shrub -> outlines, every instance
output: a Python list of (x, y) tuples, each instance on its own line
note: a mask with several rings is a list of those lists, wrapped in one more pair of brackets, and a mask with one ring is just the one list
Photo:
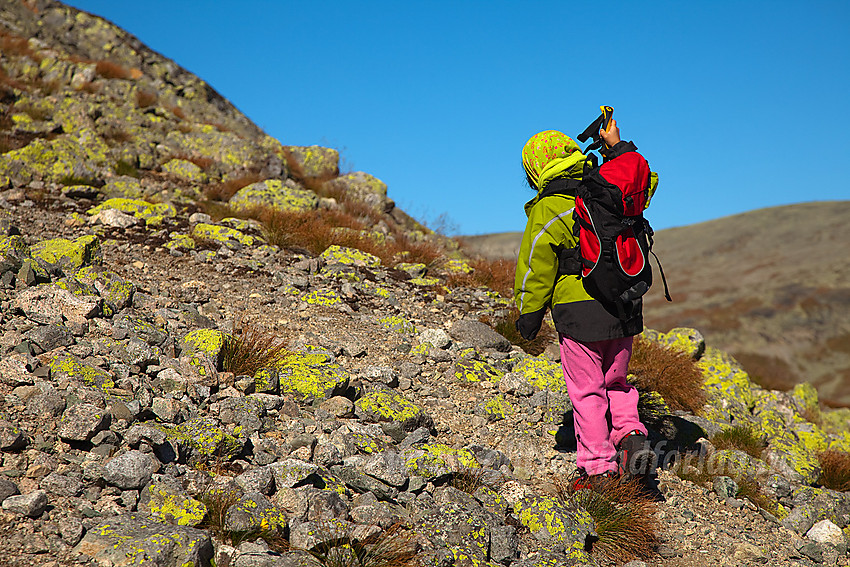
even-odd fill
[(767, 447), (763, 438), (759, 435), (748, 425), (740, 425), (729, 428), (727, 428), (711, 437), (711, 441), (714, 446), (719, 449), (733, 449), (742, 451), (756, 458), (761, 458), (761, 453)]
[(850, 453), (843, 452), (835, 450), (827, 450), (818, 455), (821, 471), (818, 481), (819, 484), (827, 488), (844, 492), (850, 492)]
[(659, 392), (671, 410), (682, 410), (697, 413), (707, 401), (703, 387), (703, 376), (693, 359), (686, 354), (665, 347), (641, 337), (636, 337), (629, 369), (631, 382), (640, 390)]
[(243, 375), (254, 376), (260, 369), (276, 367), (290, 355), (283, 343), (273, 332), (263, 330), (251, 324), (244, 324), (237, 330), (235, 322), (233, 332), (225, 335), (221, 353), (221, 366), (224, 371), (231, 372), (235, 375)]
[(332, 525), (321, 530), (323, 543), (308, 551), (315, 561), (323, 567), (410, 567), (414, 566), (415, 550), (411, 535), (403, 530), (403, 526), (397, 524), (378, 534), (361, 540), (356, 538), (349, 530), (341, 536), (333, 537), (337, 530)]
[(598, 540), (592, 543), (591, 551), (602, 555), (610, 561), (620, 563), (637, 558), (648, 558), (657, 542), (658, 521), (656, 515), (657, 508), (638, 481), (623, 483), (613, 481), (595, 491), (586, 489), (573, 492), (571, 483), (564, 481), (556, 482), (559, 497), (564, 501), (569, 501), (579, 505), (587, 511), (594, 521)]

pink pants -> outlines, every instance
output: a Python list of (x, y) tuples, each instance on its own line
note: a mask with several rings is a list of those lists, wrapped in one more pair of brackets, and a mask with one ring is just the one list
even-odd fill
[(646, 435), (646, 429), (639, 419), (637, 410), (638, 392), (626, 379), (628, 365), (632, 350), (633, 337), (584, 343), (560, 334), (560, 345), (561, 359), (568, 392), (574, 411), (574, 420), (577, 442), (577, 465), (589, 474), (600, 474), (610, 471), (617, 471), (616, 447), (626, 435), (636, 430)]

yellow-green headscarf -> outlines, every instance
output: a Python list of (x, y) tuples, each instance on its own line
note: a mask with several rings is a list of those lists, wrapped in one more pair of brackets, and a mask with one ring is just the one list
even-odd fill
[(574, 140), (561, 132), (554, 130), (547, 130), (534, 135), (525, 145), (522, 152), (522, 159), (524, 168), (530, 180), (536, 188), (540, 189), (553, 179), (560, 177), (580, 177), (583, 170), (583, 163), (586, 158)]

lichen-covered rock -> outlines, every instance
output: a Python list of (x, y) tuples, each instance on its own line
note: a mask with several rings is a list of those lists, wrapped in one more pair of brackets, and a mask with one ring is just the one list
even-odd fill
[(439, 269), (440, 272), (445, 274), (452, 275), (470, 274), (475, 270), (464, 261), (459, 259), (448, 259), (440, 264)]
[(426, 562), (437, 564), (437, 558), (442, 556), (453, 565), (460, 567), (469, 567), (489, 565), (492, 523), (483, 511), (457, 502), (443, 502), (437, 506), (424, 511), (415, 518), (414, 530), (424, 536), (430, 542), (425, 551)]
[(739, 478), (745, 476), (751, 478), (761, 478), (768, 473), (769, 467), (762, 461), (751, 456), (743, 451), (731, 449), (717, 450), (711, 455), (708, 466), (712, 474), (724, 475), (733, 478)]
[(462, 359), (456, 363), (450, 372), (451, 378), (456, 381), (465, 382), (480, 382), (484, 381), (495, 382), (499, 382), (504, 373), (486, 362), (472, 359)]
[(512, 405), (501, 395), (497, 395), (483, 402), (476, 407), (476, 414), (486, 417), (491, 422), (498, 421), (504, 419), (513, 413), (514, 409)]
[(388, 212), (394, 207), (393, 201), (387, 199), (387, 185), (379, 179), (365, 172), (358, 171), (340, 176), (328, 182), (328, 185), (349, 195), (360, 201), (365, 203), (375, 209)]
[(191, 464), (198, 464), (217, 459), (229, 460), (238, 455), (244, 447), (245, 441), (225, 432), (214, 418), (206, 417), (196, 417), (176, 426), (170, 428), (164, 427), (167, 439), (175, 442)]
[(394, 268), (407, 274), (412, 278), (419, 278), (424, 277), (427, 271), (427, 265), (420, 263), (409, 263), (403, 262), (395, 265)]
[(338, 293), (332, 289), (318, 289), (307, 293), (301, 298), (304, 302), (311, 305), (326, 306), (328, 307), (342, 303), (342, 299)]
[(240, 231), (229, 227), (204, 223), (198, 223), (193, 227), (191, 236), (196, 243), (203, 241), (210, 241), (231, 249), (238, 249), (244, 246), (251, 246), (259, 242), (258, 237), (247, 235)]
[(171, 218), (176, 216), (176, 210), (174, 206), (168, 203), (152, 203), (139, 199), (119, 197), (115, 197), (107, 200), (99, 205), (88, 210), (87, 213), (93, 217), (102, 213), (108, 210), (117, 210), (141, 220), (148, 226), (155, 226), (161, 224), (165, 218)]
[(202, 377), (207, 374), (208, 361), (213, 368), (217, 367), (221, 357), (221, 351), (224, 345), (225, 335), (220, 331), (212, 329), (198, 329), (187, 334), (180, 343), (181, 355), (187, 359), (189, 364), (193, 366)]
[(303, 400), (310, 399), (321, 401), (342, 393), (348, 387), (349, 375), (346, 370), (334, 362), (326, 355), (320, 352), (309, 352), (307, 353), (294, 353), (286, 358), (277, 368), (281, 393), (287, 393), (296, 395)]
[(697, 364), (705, 379), (704, 388), (709, 399), (702, 413), (709, 419), (725, 422), (747, 422), (751, 414), (751, 409), (755, 406), (756, 398), (755, 392), (758, 387), (751, 381), (748, 375), (734, 358), (727, 354), (709, 346)]
[(210, 567), (210, 562), (213, 556), (213, 547), (209, 532), (189, 527), (174, 525), (159, 521), (145, 514), (127, 514), (106, 519), (87, 531), (85, 536), (74, 549), (78, 553), (91, 557), (101, 566), (147, 565), (158, 567), (187, 566), (200, 567)]
[(30, 250), (32, 257), (38, 261), (45, 269), (52, 273), (63, 271), (70, 273), (77, 271), (85, 265), (102, 263), (102, 253), (100, 240), (95, 235), (86, 235), (73, 241), (63, 238), (57, 238), (39, 242), (33, 245)]
[(201, 167), (190, 161), (176, 158), (170, 160), (162, 165), (162, 171), (180, 178), (187, 181), (199, 184), (206, 183), (208, 178)]
[(550, 497), (538, 496), (530, 496), (514, 504), (514, 512), (519, 518), (520, 523), (528, 528), (532, 535), (539, 541), (550, 549), (565, 552), (568, 557), (579, 560), (589, 559), (586, 550), (587, 538), (595, 535), (594, 529), (595, 523), (588, 513), (579, 506)]
[(409, 476), (417, 476), (425, 478), (432, 482), (442, 479), (454, 472), (467, 469), (480, 468), (480, 465), (472, 452), (467, 449), (456, 449), (440, 443), (428, 443), (415, 448), (407, 449), (401, 452)]
[(289, 158), (293, 162), (298, 171), (303, 177), (322, 178), (334, 177), (338, 175), (339, 171), (339, 152), (335, 149), (312, 145), (314, 146), (283, 146), (283, 150), (288, 154)]
[(535, 357), (527, 357), (518, 362), (513, 371), (516, 373), (521, 374), (525, 381), (537, 390), (550, 391), (567, 394), (566, 385), (560, 363), (549, 361), (543, 358)]
[(188, 494), (177, 481), (167, 476), (163, 476), (154, 480), (142, 490), (138, 506), (139, 511), (146, 512), (162, 521), (182, 526), (195, 527), (202, 522), (207, 512), (207, 507), (201, 502), (192, 498)]
[(395, 315), (390, 315), (378, 318), (378, 322), (381, 326), (390, 331), (402, 334), (412, 335), (416, 333), (415, 325), (406, 319)]
[(379, 390), (366, 394), (355, 402), (355, 412), (362, 419), (373, 422), (394, 422), (399, 424), (404, 431), (413, 431), (420, 427), (433, 428), (433, 419), (419, 407), (399, 393), (390, 389), (379, 389)]
[(91, 160), (97, 152), (91, 152), (68, 136), (62, 136), (53, 140), (37, 138), (23, 148), (10, 151), (0, 155), (0, 171), (21, 186), (33, 180), (41, 180), (59, 182), (66, 178), (85, 179), (94, 179), (98, 174), (98, 165), (103, 165), (103, 160)]
[(311, 191), (293, 186), (276, 179), (272, 179), (254, 183), (240, 189), (229, 201), (230, 206), (237, 210), (244, 210), (256, 207), (266, 207), (284, 212), (294, 212), (315, 210), (318, 206), (319, 200), (317, 195)]
[(24, 448), (27, 444), (28, 440), (25, 434), (18, 426), (6, 421), (0, 421), (0, 451), (17, 451)]
[(135, 284), (122, 278), (115, 273), (98, 266), (87, 266), (76, 272), (73, 276), (78, 280), (93, 286), (104, 300), (104, 313), (109, 316), (131, 305), (133, 296), (136, 290)]
[(67, 379), (75, 383), (80, 383), (103, 390), (114, 388), (115, 386), (112, 375), (108, 372), (98, 367), (86, 363), (74, 355), (58, 355), (48, 360), (46, 364), (51, 370), (54, 379), (57, 380)]
[(643, 336), (655, 342), (686, 354), (695, 360), (699, 360), (704, 353), (706, 346), (704, 337), (698, 330), (690, 328), (673, 328), (667, 333), (662, 333), (645, 330)]
[(142, 316), (137, 316), (129, 314), (125, 314), (115, 318), (113, 325), (116, 328), (126, 330), (130, 336), (141, 340), (152, 346), (160, 346), (167, 340), (168, 336), (161, 324), (152, 319), (150, 320)]
[(258, 492), (252, 492), (242, 496), (238, 502), (233, 505), (226, 511), (224, 525), (225, 529), (238, 532), (246, 532), (259, 531), (282, 534), (287, 524), (286, 515), (275, 507), (273, 503), (264, 495)]
[(336, 245), (330, 245), (319, 257), (327, 264), (342, 264), (373, 268), (380, 266), (381, 262), (379, 258), (373, 255), (354, 248), (349, 248)]

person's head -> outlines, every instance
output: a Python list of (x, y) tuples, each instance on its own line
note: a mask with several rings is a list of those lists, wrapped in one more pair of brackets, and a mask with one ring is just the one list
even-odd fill
[(580, 148), (574, 140), (561, 132), (554, 130), (547, 130), (532, 136), (525, 145), (522, 151), (522, 162), (529, 185), (532, 189), (537, 190), (553, 179), (561, 176), (571, 169), (578, 159), (582, 161), (585, 157), (581, 152)]

